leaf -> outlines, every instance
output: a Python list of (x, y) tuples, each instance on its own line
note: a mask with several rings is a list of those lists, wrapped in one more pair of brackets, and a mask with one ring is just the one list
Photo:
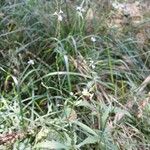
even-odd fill
[(116, 114), (114, 120), (115, 123), (119, 122), (124, 116), (132, 117), (131, 116), (131, 115), (128, 111), (121, 109), (117, 107), (114, 109), (114, 111)]
[(92, 9), (93, 8), (89, 8), (86, 15), (86, 19), (87, 21), (91, 21), (94, 17), (94, 13)]
[(146, 86), (150, 83), (150, 74), (149, 76), (145, 78), (145, 79), (142, 83), (139, 89), (139, 92), (142, 92)]
[(107, 107), (105, 111), (102, 116), (101, 121), (101, 127), (104, 129), (106, 125), (109, 115), (109, 114), (111, 111), (111, 107)]
[(1, 66), (0, 69), (1, 70), (6, 73), (7, 73)]
[(53, 149), (57, 150), (62, 149), (60, 150), (65, 149), (67, 150), (68, 148), (69, 150), (68, 146), (65, 145), (59, 142), (55, 141), (43, 141), (45, 142), (38, 143), (38, 144), (34, 146), (34, 150), (35, 148), (46, 149)]
[(5, 14), (0, 12), (0, 17), (3, 17), (4, 15)]
[(86, 125), (78, 121), (74, 121), (74, 125), (75, 124), (79, 126), (85, 131), (93, 135), (97, 136), (97, 133), (89, 127)]
[(132, 117), (130, 113), (127, 111), (118, 107), (117, 106), (114, 110), (115, 113), (122, 113), (127, 116), (130, 117)]
[(75, 111), (76, 110), (72, 110), (74, 109), (67, 107), (69, 108), (65, 108), (64, 113), (64, 118), (69, 121), (73, 121), (77, 119), (77, 115)]
[(89, 136), (89, 137), (84, 140), (84, 141), (77, 145), (78, 148), (80, 148), (80, 147), (85, 145), (88, 144), (96, 144), (94, 143), (98, 142), (98, 137), (96, 136)]
[(13, 79), (16, 86), (18, 86), (18, 81), (16, 77), (12, 75), (11, 74), (12, 79)]
[(79, 101), (75, 101), (74, 105), (77, 106), (77, 107), (82, 105), (83, 100), (77, 100)]
[(71, 145), (72, 140), (66, 132), (64, 134), (66, 138), (66, 143), (69, 145)]
[(87, 101), (85, 100), (82, 100), (78, 101), (76, 104), (75, 102), (75, 106), (82, 107), (80, 106), (85, 107), (91, 110), (95, 110), (95, 107)]
[(36, 140), (35, 138), (36, 143), (45, 138), (48, 136), (49, 130), (47, 128), (43, 127), (36, 136)]

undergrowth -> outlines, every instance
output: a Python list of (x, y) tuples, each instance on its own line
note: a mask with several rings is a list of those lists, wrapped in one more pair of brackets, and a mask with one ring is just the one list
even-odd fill
[(149, 40), (142, 48), (136, 37), (139, 27), (126, 26), (122, 32), (108, 26), (108, 22), (114, 10), (105, 9), (111, 7), (104, 1), (102, 2), (86, 0), (71, 1), (63, 0), (56, 1), (40, 0), (16, 0), (8, 1), (1, 0), (0, 3), (0, 135), (0, 149), (27, 150), (59, 149), (74, 150), (84, 149), (111, 150), (142, 150), (150, 149), (150, 123), (149, 119), (150, 113), (148, 76), (150, 64), (149, 59)]

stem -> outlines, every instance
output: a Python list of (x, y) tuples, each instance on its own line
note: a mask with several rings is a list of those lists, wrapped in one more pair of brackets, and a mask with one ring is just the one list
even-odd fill
[(111, 57), (110, 53), (109, 48), (107, 48), (108, 60), (110, 71), (111, 75), (109, 76), (111, 76), (111, 80), (114, 85), (114, 83), (113, 71), (112, 60), (111, 62)]
[(69, 12), (68, 5), (66, 0), (64, 0), (64, 2), (66, 6), (66, 10), (67, 18), (67, 23), (69, 27), (70, 25), (70, 17)]
[(17, 95), (19, 103), (20, 111), (20, 116), (21, 118), (20, 123), (20, 127), (21, 125), (24, 129), (24, 125), (23, 112), (23, 105), (21, 100), (20, 91), (20, 85), (18, 85), (17, 88)]

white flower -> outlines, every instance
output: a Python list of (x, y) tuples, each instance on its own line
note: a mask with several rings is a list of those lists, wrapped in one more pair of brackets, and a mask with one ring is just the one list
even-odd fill
[(60, 8), (59, 14), (63, 14), (63, 12)]
[(58, 20), (61, 21), (63, 20), (63, 17), (60, 15), (58, 15)]
[(90, 65), (89, 66), (93, 69), (95, 69), (96, 65), (95, 67), (95, 64), (93, 60), (90, 60)]
[(92, 36), (91, 39), (92, 42), (96, 42), (96, 38)]
[(58, 21), (62, 21), (63, 19), (63, 15), (62, 17), (63, 12), (60, 8), (60, 11), (58, 12), (56, 12), (52, 15), (57, 16), (58, 20)]
[(83, 20), (83, 12), (85, 12), (85, 9), (83, 7), (79, 6), (76, 7), (77, 13)]
[(34, 61), (30, 59), (27, 63), (30, 65), (34, 65)]
[(119, 3), (117, 2), (113, 2), (112, 5), (115, 9), (118, 9), (119, 7)]
[(126, 7), (125, 4), (122, 4), (118, 2), (113, 2), (112, 5), (115, 9), (120, 10), (126, 9), (124, 8)]
[(57, 11), (56, 13), (55, 11), (53, 15), (58, 15)]
[(73, 96), (75, 94), (72, 92), (70, 92), (70, 95)]
[(91, 65), (92, 69), (95, 69), (95, 65), (93, 64)]
[(84, 96), (90, 97), (91, 95), (91, 93), (87, 90), (89, 89), (83, 89), (82, 94)]
[(90, 63), (93, 64), (95, 62), (92, 60), (90, 60)]
[(78, 6), (77, 5), (76, 10), (80, 12), (85, 12), (85, 9), (80, 6)]
[(91, 101), (92, 97), (93, 99), (94, 93), (90, 93), (87, 88), (85, 89), (83, 89), (82, 94), (83, 96), (88, 97)]

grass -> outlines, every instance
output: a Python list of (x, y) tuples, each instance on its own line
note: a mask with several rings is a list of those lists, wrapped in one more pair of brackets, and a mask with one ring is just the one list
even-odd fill
[[(112, 16), (112, 11), (108, 10), (96, 1), (81, 0), (69, 2), (64, 0), (58, 1), (50, 1), (32, 0), (24, 1), (15, 0), (11, 1), (1, 1), (0, 6), (0, 134), (0, 149), (10, 149), (29, 150), (34, 149), (38, 150), (49, 149), (60, 149), (73, 150), (86, 149), (115, 150), (124, 149), (145, 150), (150, 148), (150, 123), (148, 119), (150, 115), (149, 92), (149, 81), (147, 77), (149, 76), (149, 44), (148, 39), (144, 46), (139, 45), (140, 41), (137, 40), (136, 35), (143, 25), (137, 27), (129, 26), (125, 26), (122, 33), (116, 29), (108, 27), (107, 21)], [(143, 81), (147, 82), (143, 89)], [(76, 6), (80, 6), (76, 11)], [(146, 17), (146, 22), (150, 22)]]

